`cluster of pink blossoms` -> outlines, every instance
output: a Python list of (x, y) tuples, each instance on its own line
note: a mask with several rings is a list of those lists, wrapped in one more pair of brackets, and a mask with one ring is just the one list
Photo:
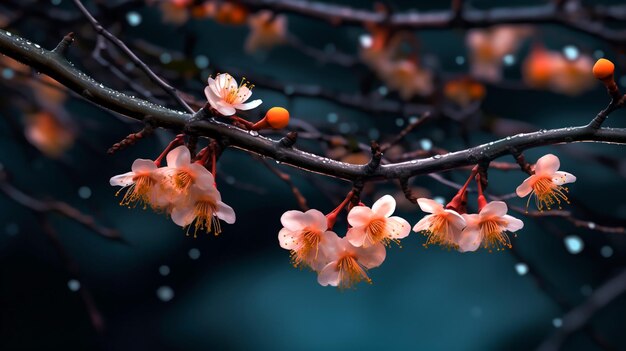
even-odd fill
[(161, 211), (171, 215), (173, 222), (182, 227), (190, 228), (195, 221), (194, 237), (199, 229), (217, 234), (221, 233), (220, 219), (229, 224), (234, 223), (236, 218), (234, 210), (229, 206), (222, 202), (220, 194), (216, 187), (214, 178), (204, 165), (206, 154), (201, 156), (198, 160), (192, 162), (189, 149), (185, 146), (181, 145), (168, 152), (166, 158), (167, 166), (160, 167), (161, 157), (155, 161), (144, 159), (135, 160), (129, 172), (112, 177), (109, 183), (113, 186), (122, 186), (119, 192), (126, 190), (120, 204), (131, 207), (141, 205), (145, 208), (149, 207), (156, 211)]
[[(386, 246), (408, 236), (410, 232), (410, 225), (405, 219), (393, 215), (397, 203), (392, 196), (386, 195), (377, 200), (371, 208), (361, 204), (351, 208), (347, 216), (349, 228), (345, 236), (340, 238), (332, 229), (338, 212), (345, 207), (347, 200), (327, 216), (315, 209), (304, 212), (294, 210), (285, 212), (281, 218), (282, 228), (278, 235), (280, 246), (291, 251), (292, 263), (297, 267), (307, 267), (317, 272), (319, 285), (349, 288), (362, 281), (371, 282), (367, 270), (380, 266), (386, 257)], [(427, 238), (425, 246), (436, 244), (462, 252), (475, 251), (481, 246), (489, 251), (510, 248), (511, 244), (507, 232), (515, 232), (523, 228), (523, 221), (508, 214), (508, 207), (504, 201), (486, 201), (479, 176), (474, 171), (466, 183), (446, 206), (432, 199), (422, 198), (416, 200), (422, 211), (429, 213), (413, 227), (413, 231), (425, 234)], [(534, 194), (538, 209), (542, 210), (568, 201), (564, 184), (573, 182), (577, 179), (570, 173), (558, 171), (560, 164), (558, 157), (548, 154), (539, 159), (534, 168), (534, 173), (517, 188), (518, 197)], [(478, 213), (466, 213), (467, 187), (475, 177), (478, 188)]]

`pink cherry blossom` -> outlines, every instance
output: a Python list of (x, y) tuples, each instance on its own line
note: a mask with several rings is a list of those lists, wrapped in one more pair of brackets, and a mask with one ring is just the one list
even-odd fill
[(171, 189), (179, 196), (187, 196), (190, 188), (194, 185), (202, 189), (209, 189), (214, 186), (215, 182), (213, 175), (203, 166), (197, 163), (192, 163), (190, 151), (186, 146), (182, 145), (169, 152), (166, 157), (167, 162), (167, 166), (164, 171), (170, 181)]
[(215, 186), (205, 187), (201, 187), (197, 185), (193, 185), (190, 189), (189, 196), (183, 198), (173, 205), (171, 216), (173, 222), (182, 227), (189, 227), (195, 220), (194, 231), (195, 238), (198, 230), (203, 230), (209, 233), (213, 232), (217, 236), (221, 231), (220, 219), (229, 224), (235, 223), (236, 217), (234, 210), (232, 208), (221, 201), (221, 195)]
[(207, 99), (210, 105), (221, 114), (225, 116), (230, 116), (236, 113), (236, 110), (249, 110), (258, 107), (263, 101), (259, 99), (246, 103), (252, 94), (252, 85), (244, 79), (239, 86), (231, 75), (224, 73), (217, 75), (215, 79), (208, 77), (208, 85), (204, 91)]
[(379, 243), (366, 248), (353, 246), (346, 237), (340, 238), (336, 235), (329, 235), (325, 244), (325, 248), (328, 260), (330, 261), (320, 272), (318, 276), (318, 283), (323, 286), (329, 285), (344, 288), (350, 288), (359, 282), (364, 281), (371, 283), (371, 280), (367, 274), (367, 270), (373, 268), (380, 266), (386, 257), (385, 246)]
[(127, 189), (120, 203), (122, 205), (131, 207), (141, 203), (144, 207), (149, 206), (153, 208), (161, 208), (167, 202), (168, 194), (166, 190), (163, 186), (164, 173), (158, 168), (152, 160), (142, 159), (138, 159), (133, 162), (130, 172), (114, 176), (110, 180), (111, 186), (122, 186), (118, 193), (125, 189)]
[[(537, 207), (540, 211), (545, 208), (549, 210), (556, 204), (561, 209), (561, 202), (569, 203), (567, 195), (568, 189), (562, 185), (564, 184), (576, 182), (576, 177), (568, 172), (558, 171), (560, 165), (560, 161), (558, 157), (552, 154), (547, 154), (540, 158), (537, 162), (534, 169), (534, 174), (524, 180), (522, 184), (516, 188), (516, 192), (519, 197), (524, 197), (530, 194), (535, 196), (535, 202)], [(529, 196), (527, 207), (530, 200)]]
[(508, 210), (506, 203), (499, 201), (492, 201), (483, 207), (478, 214), (462, 214), (465, 220), (467, 225), (463, 230), (460, 238), (458, 242), (458, 248), (460, 252), (474, 251), (482, 245), (485, 248), (490, 250), (494, 249), (498, 250), (511, 247), (511, 243), (506, 231), (513, 232), (522, 229), (524, 225), (522, 221), (516, 218), (506, 214)]
[(293, 210), (285, 212), (281, 217), (281, 222), (284, 227), (280, 231), (278, 235), (279, 242), (281, 247), (291, 251), (292, 262), (296, 267), (307, 266), (318, 272), (328, 262), (324, 248), (326, 241), (329, 236), (337, 236), (334, 232), (327, 230), (327, 218), (323, 213), (314, 209), (304, 212)]
[(409, 235), (410, 231), (410, 224), (404, 219), (397, 216), (390, 217), (395, 210), (396, 202), (394, 198), (389, 195), (385, 195), (375, 202), (371, 208), (364, 206), (356, 206), (352, 208), (347, 217), (348, 222), (352, 227), (348, 231), (346, 236), (349, 242), (354, 246), (366, 248), (379, 243), (387, 245), (392, 241), (397, 241)]
[(454, 210), (450, 209), (445, 209), (443, 205), (431, 199), (423, 198), (417, 200), (422, 211), (432, 214), (426, 216), (413, 227), (413, 231), (424, 233), (428, 238), (424, 246), (428, 246), (434, 244), (446, 247), (456, 248), (461, 232), (466, 225), (465, 220), (461, 215)]

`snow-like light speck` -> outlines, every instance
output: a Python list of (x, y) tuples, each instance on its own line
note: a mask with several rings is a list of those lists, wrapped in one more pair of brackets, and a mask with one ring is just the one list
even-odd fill
[(364, 34), (359, 37), (359, 42), (362, 48), (370, 48), (372, 45), (373, 41), (371, 36), (367, 34)]
[(570, 235), (564, 238), (564, 243), (566, 248), (568, 252), (572, 254), (576, 254), (580, 253), (583, 249), (584, 248), (584, 244), (581, 238), (575, 235)]
[(156, 290), (156, 294), (159, 299), (164, 302), (168, 302), (174, 298), (174, 292), (172, 288), (168, 286), (161, 286)]
[(577, 47), (572, 45), (568, 45), (563, 48), (563, 53), (565, 57), (569, 60), (575, 60), (579, 57), (580, 53), (578, 48)]
[(79, 290), (81, 286), (80, 282), (79, 281), (75, 279), (70, 279), (67, 284), (69, 289), (69, 290), (74, 291), (74, 292)]
[(142, 16), (137, 12), (133, 11), (126, 13), (126, 19), (129, 24), (129, 25), (134, 27), (139, 25), (142, 21)]
[(199, 249), (195, 248), (193, 248), (189, 250), (188, 254), (191, 260), (196, 260), (199, 258), (200, 258), (201, 253), (200, 253)]
[(523, 263), (520, 262), (515, 265), (515, 269), (517, 273), (521, 276), (522, 276), (528, 273), (529, 268), (528, 268), (527, 264)]
[(612, 256), (613, 254), (613, 248), (609, 246), (603, 246), (600, 251), (601, 255), (606, 258), (608, 258)]
[(161, 265), (159, 268), (159, 272), (162, 276), (166, 276), (170, 274), (170, 270), (169, 266), (165, 265)]
[(338, 117), (337, 113), (331, 112), (327, 114), (327, 121), (330, 123), (337, 123), (338, 119)]
[(78, 194), (80, 198), (85, 199), (87, 199), (91, 197), (92, 193), (91, 189), (89, 187), (85, 186), (81, 186), (78, 190)]

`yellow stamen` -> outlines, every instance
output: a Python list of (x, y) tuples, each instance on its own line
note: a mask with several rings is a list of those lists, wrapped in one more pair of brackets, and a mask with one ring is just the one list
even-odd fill
[(172, 181), (174, 188), (178, 190), (179, 192), (186, 193), (189, 188), (192, 184), (194, 180), (194, 178), (191, 173), (186, 170), (177, 170), (172, 177)]
[(357, 262), (356, 258), (350, 255), (346, 255), (339, 260), (336, 268), (339, 272), (339, 288), (345, 289), (353, 286), (362, 281), (366, 281), (366, 282), (371, 284), (371, 280), (367, 274), (367, 270), (363, 267)]
[[(561, 208), (561, 203), (565, 202), (569, 204), (569, 200), (567, 196), (568, 188), (555, 184), (549, 176), (540, 178), (532, 184), (531, 198), (534, 194), (536, 207), (541, 211), (545, 208), (549, 211), (556, 204), (560, 210)], [(527, 204), (527, 208), (530, 201), (530, 196)]]
[(499, 219), (491, 219), (483, 221), (479, 223), (480, 235), (482, 239), (482, 243), (483, 247), (489, 250), (490, 252), (494, 249), (498, 251), (513, 247), (508, 236), (505, 231), (506, 221)]
[[(219, 219), (215, 214), (216, 210), (216, 206), (215, 202), (211, 199), (207, 199), (195, 202), (194, 213), (195, 218), (194, 229), (194, 238), (196, 238), (198, 230), (202, 230), (208, 233), (213, 232), (217, 237), (221, 232), (221, 225)], [(187, 235), (189, 235), (189, 230), (191, 226), (190, 224), (187, 229)]]
[(247, 87), (249, 91), (255, 86), (248, 81), (247, 81), (245, 77), (243, 78), (238, 86), (234, 88), (230, 87), (230, 83), (231, 77), (227, 77), (227, 80), (225, 85), (221, 87), (217, 87), (220, 89), (220, 95), (225, 102), (231, 104), (238, 102), (243, 102), (244, 94), (241, 90), (242, 87)]
[(389, 231), (387, 227), (387, 218), (377, 218), (372, 220), (371, 220), (365, 229), (366, 235), (366, 240), (368, 240), (371, 246), (379, 242), (386, 246), (390, 246), (391, 242), (395, 242), (398, 246), (400, 244), (399, 240), (391, 239)]
[(455, 249), (459, 246), (455, 242), (452, 233), (452, 228), (447, 215), (442, 214), (432, 216), (428, 229), (422, 230), (422, 233), (427, 236), (427, 241), (422, 245), (426, 248), (431, 245), (439, 245), (445, 248), (451, 249)]
[(133, 178), (133, 182), (131, 185), (122, 188), (115, 193), (117, 197), (122, 190), (126, 189), (126, 191), (121, 201), (120, 200), (120, 205), (134, 208), (138, 204), (142, 204), (144, 210), (150, 204), (149, 193), (156, 184), (156, 182), (153, 178), (148, 175), (135, 175)]
[[(317, 259), (319, 252), (319, 244), (321, 240), (322, 232), (308, 227), (306, 227), (302, 232), (300, 238), (296, 242), (297, 247), (291, 251), (291, 258), (293, 266), (296, 267), (311, 266), (312, 262)], [(314, 257), (312, 255), (314, 251)]]

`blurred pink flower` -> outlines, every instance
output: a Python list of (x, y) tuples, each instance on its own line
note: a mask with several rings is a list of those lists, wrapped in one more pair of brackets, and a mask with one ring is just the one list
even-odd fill
[(287, 35), (287, 18), (283, 15), (275, 15), (269, 11), (265, 10), (257, 13), (257, 14), (249, 16), (248, 21), (250, 29), (250, 33), (247, 38), (245, 44), (245, 50), (249, 53), (253, 53), (259, 50), (268, 50), (285, 42)]

